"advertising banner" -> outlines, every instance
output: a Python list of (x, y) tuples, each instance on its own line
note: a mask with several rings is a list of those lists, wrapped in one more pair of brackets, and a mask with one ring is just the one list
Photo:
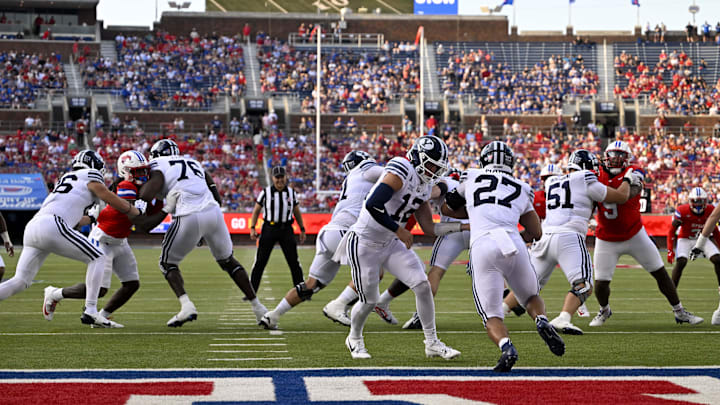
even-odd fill
[(458, 15), (458, 4), (459, 0), (414, 0), (414, 14), (419, 15)]
[(0, 210), (39, 210), (48, 193), (44, 179), (40, 173), (31, 173), (29, 174), (0, 174)]

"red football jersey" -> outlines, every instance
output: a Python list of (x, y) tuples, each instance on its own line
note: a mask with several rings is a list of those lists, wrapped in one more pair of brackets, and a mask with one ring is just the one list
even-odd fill
[[(598, 223), (595, 236), (601, 240), (614, 242), (629, 240), (639, 232), (643, 226), (640, 211), (640, 193), (623, 204), (607, 203), (599, 202)], [(626, 169), (614, 176), (601, 167), (598, 178), (601, 183), (610, 187), (617, 188), (621, 186)], [(644, 173), (638, 166), (629, 166), (635, 170)]]
[[(126, 238), (131, 232), (132, 224), (127, 215), (120, 212), (108, 205), (100, 213), (98, 217), (98, 227), (108, 235), (117, 238)], [(121, 181), (117, 186), (116, 194), (120, 197), (127, 200), (133, 200), (137, 199), (138, 190), (136, 185), (128, 181)]]
[(690, 208), (690, 204), (684, 204), (677, 207), (673, 219), (681, 222), (679, 229), (678, 238), (696, 239), (702, 230), (707, 219), (715, 207), (712, 205), (707, 205), (703, 213), (700, 215), (695, 214)]
[(535, 191), (533, 205), (536, 212), (541, 219), (545, 219), (546, 215), (546, 199), (544, 190), (538, 190), (540, 191)]

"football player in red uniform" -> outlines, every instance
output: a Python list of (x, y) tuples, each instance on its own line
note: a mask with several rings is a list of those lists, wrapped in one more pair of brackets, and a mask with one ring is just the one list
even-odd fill
[[(106, 303), (101, 313), (103, 317), (108, 318), (116, 310), (126, 303), (139, 288), (139, 276), (136, 260), (127, 240), (134, 224), (140, 230), (148, 231), (156, 226), (167, 216), (167, 212), (162, 210), (164, 204), (160, 201), (147, 208), (143, 201), (135, 205), (143, 212), (147, 209), (147, 215), (141, 215), (132, 220), (109, 205), (97, 214), (97, 226), (93, 227), (89, 237), (90, 241), (101, 249), (106, 256), (106, 266), (99, 296), (103, 297), (110, 287), (112, 274), (115, 273), (122, 285)], [(132, 203), (136, 202), (139, 189), (148, 179), (149, 169), (148, 162), (144, 155), (136, 151), (125, 151), (118, 159), (118, 173), (121, 177), (111, 188), (122, 198)], [(80, 283), (70, 287), (60, 288), (49, 286), (45, 288), (43, 311), (45, 319), (52, 320), (58, 302), (65, 298), (85, 299), (86, 283)], [(112, 328), (123, 328), (122, 324), (110, 322)], [(91, 221), (95, 218), (90, 211)], [(168, 203), (171, 207), (173, 202)]]
[[(689, 256), (690, 260), (694, 260), (698, 257), (703, 254), (710, 259), (714, 266), (719, 285), (718, 290), (720, 294), (720, 271), (718, 263), (719, 256), (717, 246), (720, 246), (720, 233), (717, 226), (720, 216), (720, 203), (716, 206), (706, 205), (702, 217), (706, 218), (701, 232), (691, 233), (698, 236)], [(720, 304), (712, 316), (711, 323), (714, 325), (720, 325)], [(699, 188), (696, 188), (691, 191), (691, 208), (695, 205), (692, 199), (700, 199), (695, 195), (701, 195), (698, 190), (703, 191)], [(715, 244), (711, 243), (708, 244), (707, 240), (712, 232)], [(677, 276), (679, 280), (682, 269), (681, 268)], [(678, 264), (681, 258), (678, 254)], [(706, 201), (708, 201), (706, 193), (705, 195)], [(698, 207), (701, 202), (697, 202)], [(675, 276), (675, 270), (672, 275)], [(679, 245), (677, 250), (680, 251)], [(692, 228), (693, 231), (697, 228)]]
[[(701, 187), (695, 187), (690, 192), (688, 204), (684, 204), (677, 207), (667, 238), (668, 255), (667, 259), (670, 264), (675, 263), (672, 273), (672, 279), (677, 288), (688, 259), (689, 254), (714, 206), (708, 204), (708, 195)], [(716, 246), (720, 246), (720, 233), (716, 225), (713, 231), (713, 242), (705, 244), (703, 254), (713, 263), (717, 279), (720, 287), (720, 252)], [(677, 239), (677, 255), (674, 248)]]
[(544, 185), (546, 181), (549, 177), (559, 175), (563, 175), (563, 171), (559, 165), (551, 163), (543, 167), (540, 174), (541, 184), (541, 188), (534, 193), (534, 199), (533, 204), (534, 208), (538, 215), (541, 220), (544, 220), (546, 216), (546, 206)]
[(619, 257), (626, 254), (630, 255), (647, 271), (655, 278), (659, 289), (672, 306), (677, 323), (699, 324), (704, 320), (683, 309), (674, 284), (664, 268), (664, 264), (656, 246), (648, 235), (643, 226), (640, 211), (640, 192), (643, 186), (643, 171), (638, 167), (628, 164), (632, 153), (629, 147), (624, 141), (613, 141), (606, 148), (599, 175), (599, 181), (603, 184), (616, 188), (621, 185), (625, 173), (629, 168), (633, 168), (633, 178), (629, 200), (623, 204), (609, 203), (599, 203), (598, 222), (594, 254), (596, 284), (595, 289), (596, 296), (601, 308), (589, 326), (602, 326), (612, 314), (609, 304), (610, 285)]

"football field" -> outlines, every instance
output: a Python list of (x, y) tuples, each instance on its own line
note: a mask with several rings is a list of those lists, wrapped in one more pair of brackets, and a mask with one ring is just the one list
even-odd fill
[[(62, 369), (229, 368), (443, 367), (465, 367), (492, 368), (499, 356), (499, 350), (488, 339), (473, 304), (469, 279), (460, 263), (453, 265), (444, 278), (436, 298), (437, 328), (441, 339), (463, 353), (457, 360), (425, 359), (421, 331), (404, 331), (397, 325), (388, 325), (372, 313), (365, 330), (365, 343), (373, 357), (370, 361), (352, 360), (343, 343), (348, 329), (325, 318), (321, 308), (339, 293), (349, 280), (349, 270), (345, 266), (331, 285), (281, 318), (279, 331), (266, 331), (258, 327), (248, 304), (226, 274), (219, 269), (206, 247), (197, 249), (181, 264), (187, 290), (199, 312), (199, 319), (176, 329), (166, 327), (167, 320), (179, 310), (179, 304), (157, 267), (158, 248), (136, 248), (135, 252), (140, 265), (141, 288), (131, 301), (115, 314), (114, 320), (125, 325), (124, 329), (92, 329), (80, 323), (83, 301), (66, 299), (59, 304), (53, 322), (46, 321), (40, 312), (46, 285), (65, 286), (84, 280), (85, 269), (75, 262), (51, 256), (39, 273), (31, 289), (0, 303), (0, 369)], [(638, 268), (620, 268), (615, 274), (611, 299), (613, 315), (603, 328), (588, 328), (589, 318), (575, 318), (575, 323), (587, 333), (582, 336), (564, 336), (567, 352), (562, 358), (553, 356), (535, 331), (534, 324), (527, 315), (519, 318), (512, 315), (506, 321), (520, 357), (515, 367), (707, 366), (720, 364), (720, 327), (710, 325), (710, 318), (718, 303), (717, 283), (709, 261), (703, 259), (688, 265), (679, 290), (683, 305), (706, 320), (701, 326), (676, 325), (670, 307), (647, 272)], [(275, 249), (258, 294), (268, 309), (273, 308), (291, 286), (290, 275), (280, 249)], [(550, 319), (558, 313), (568, 285), (558, 268), (543, 293)], [(413, 294), (409, 292), (394, 301), (391, 307), (401, 324), (411, 316), (415, 306)], [(253, 261), (255, 248), (236, 247), (236, 256), (248, 269)], [(315, 250), (303, 247), (299, 252), (306, 273)], [(17, 256), (5, 259), (8, 268), (6, 277), (12, 276)], [(431, 252), (429, 248), (418, 248), (419, 254), (427, 261)], [(593, 296), (588, 305), (593, 315), (599, 306)], [(380, 286), (384, 289), (393, 278), (389, 275)], [(108, 297), (120, 283), (115, 280)]]

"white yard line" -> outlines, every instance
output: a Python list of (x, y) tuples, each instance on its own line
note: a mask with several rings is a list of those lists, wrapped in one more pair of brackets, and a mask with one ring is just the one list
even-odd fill
[(244, 346), (287, 346), (287, 344), (285, 343), (214, 343), (209, 345), (209, 346), (216, 347), (239, 346), (237, 347)]
[(217, 8), (223, 12), (227, 12), (228, 11), (215, 0), (210, 0)]
[(382, 0), (375, 0), (379, 3), (388, 8), (397, 14), (402, 14), (399, 10), (391, 6)]
[(209, 350), (205, 352), (212, 353), (288, 353), (288, 351), (286, 350)]
[(269, 360), (273, 361), (284, 360), (291, 360), (294, 358), (290, 357), (278, 357), (276, 358), (211, 358), (206, 360), (209, 361), (256, 361)]
[(218, 341), (237, 341), (256, 340), (285, 340), (285, 338), (271, 338), (259, 337), (257, 338), (253, 337), (250, 337), (246, 338), (213, 338), (213, 340)]
[(268, 2), (272, 4), (282, 12), (286, 14), (289, 12), (274, 1), (272, 0), (267, 0)]

